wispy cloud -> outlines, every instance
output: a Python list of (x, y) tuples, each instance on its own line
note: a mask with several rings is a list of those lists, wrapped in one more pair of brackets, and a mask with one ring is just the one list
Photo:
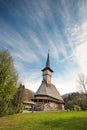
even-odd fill
[(4, 29), (3, 27), (0, 33), (0, 40), (3, 44), (5, 46), (9, 47), (10, 50), (13, 56), (13, 57), (21, 59), (21, 60), (29, 63), (37, 61), (38, 62), (40, 62), (37, 56), (36, 57), (36, 52), (35, 54), (34, 50), (32, 50), (29, 46), (28, 40), (27, 40), (23, 37), (22, 36), (20, 33), (9, 26), (6, 26), (6, 22), (3, 21), (3, 23)]
[[(63, 86), (69, 86), (74, 82), (75, 84), (75, 79), (69, 80), (69, 76), (70, 77), (76, 77), (77, 73), (80, 71), (86, 72), (87, 60), (86, 62), (87, 56), (87, 51), (86, 53), (87, 43), (87, 9), (86, 11), (87, 6), (87, 2), (84, 0), (83, 1), (79, 0), (78, 1), (74, 0), (65, 0), (54, 1), (52, 0), (43, 0), (45, 1), (37, 0), (38, 1), (30, 0), (23, 1), (19, 0), (11, 1), (10, 0), (6, 1), (1, 0), (0, 3), (0, 47), (2, 48), (9, 49), (13, 57), (15, 62), (15, 66), (20, 76), (20, 77), (27, 86), (31, 86), (34, 90), (35, 83), (39, 85), (40, 79), (41, 81), (39, 70), (40, 72), (41, 67), (43, 67), (43, 62), (46, 58), (47, 53), (48, 49), (50, 49), (51, 57), (54, 62), (52, 67), (56, 69), (55, 74), (63, 72), (62, 78), (61, 78), (59, 82), (55, 75), (54, 78), (56, 84), (61, 84), (58, 86), (62, 86), (62, 83), (64, 80), (64, 84)], [(68, 75), (66, 81), (64, 79), (65, 74), (67, 74), (68, 72)], [(76, 72), (71, 76), (72, 70)], [(27, 76), (30, 75), (30, 77)], [(77, 68), (78, 65), (78, 70)]]

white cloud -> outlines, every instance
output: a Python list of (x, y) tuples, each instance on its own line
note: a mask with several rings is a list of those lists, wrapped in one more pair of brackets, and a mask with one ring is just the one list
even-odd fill
[(21, 33), (15, 30), (13, 29), (15, 28), (13, 28), (8, 25), (7, 25), (5, 21), (1, 20), (2, 26), (0, 32), (0, 41), (3, 42), (3, 46), (7, 46), (11, 52), (12, 56), (18, 59), (22, 59), (21, 60), (29, 63), (36, 62), (40, 63), (39, 59), (36, 54), (36, 52), (32, 49), (30, 47), (30, 42), (29, 44), (30, 40), (28, 43), (28, 40), (24, 39), (26, 38), (22, 36)]
[(80, 71), (85, 74), (87, 75), (87, 42), (84, 43), (78, 46), (77, 47), (75, 50), (75, 55), (76, 61), (80, 67)]
[(76, 81), (78, 73), (79, 73), (79, 69), (75, 67), (72, 68), (72, 67), (69, 63), (64, 70), (63, 74), (61, 75), (63, 76), (56, 75), (55, 72), (54, 72), (52, 80), (53, 84), (55, 84), (55, 85), (59, 91), (61, 95), (62, 94), (69, 93), (78, 91), (77, 88), (76, 84), (77, 86), (77, 81)]
[[(30, 73), (30, 76), (29, 73), (28, 73), (27, 77), (23, 80), (22, 81), (26, 88), (27, 88), (35, 92), (36, 92), (41, 83), (42, 79), (41, 74), (40, 72), (33, 72), (35, 73)], [(29, 75), (29, 76), (28, 77), (28, 75)]]
[(53, 82), (57, 89), (60, 93), (62, 95), (67, 93), (76, 92), (77, 91), (76, 84), (75, 80), (74, 79), (68, 80), (69, 79), (59, 78), (60, 77), (56, 78), (53, 80)]
[(82, 0), (78, 1), (78, 10), (81, 22), (82, 20), (83, 22), (85, 18), (87, 21), (87, 1), (85, 0), (80, 1)]
[(77, 63), (80, 68), (80, 72), (79, 73), (81, 73), (81, 72), (87, 74), (87, 22), (84, 20), (79, 26), (79, 24), (74, 26), (71, 30), (71, 34), (72, 34), (70, 38), (71, 39), (74, 46), (73, 50), (73, 54), (75, 55), (73, 55), (75, 59), (74, 59), (76, 63)]
[(33, 91), (34, 92), (36, 92), (39, 87), (41, 83), (41, 80), (35, 80), (37, 81), (31, 80), (24, 80), (23, 83), (27, 89), (29, 89)]

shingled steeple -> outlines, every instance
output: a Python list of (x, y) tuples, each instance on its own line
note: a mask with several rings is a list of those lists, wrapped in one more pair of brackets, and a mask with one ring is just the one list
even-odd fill
[(50, 60), (49, 51), (48, 54), (45, 68), (43, 70), (42, 68), (43, 76), (43, 80), (45, 80), (47, 84), (51, 84), (51, 79), (53, 70), (50, 68)]
[(50, 56), (48, 51), (48, 54), (46, 64), (45, 68), (41, 70), (43, 71), (48, 69), (49, 70), (52, 72), (54, 71), (50, 68)]
[(49, 52), (48, 53), (46, 64), (47, 65), (45, 66), (50, 68), (50, 63)]

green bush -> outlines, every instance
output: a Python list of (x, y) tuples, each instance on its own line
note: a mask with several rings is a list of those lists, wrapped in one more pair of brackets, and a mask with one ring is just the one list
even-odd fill
[(74, 105), (74, 111), (81, 111), (81, 109), (79, 105)]

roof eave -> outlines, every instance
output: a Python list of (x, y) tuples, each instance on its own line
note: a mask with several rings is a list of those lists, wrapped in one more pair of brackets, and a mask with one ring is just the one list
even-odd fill
[(52, 68), (46, 67), (40, 71), (48, 70), (47, 69), (51, 71), (51, 72), (55, 72), (51, 69)]
[(56, 98), (46, 94), (41, 95), (43, 94), (36, 94), (35, 93), (34, 98), (39, 96), (43, 97), (44, 96), (50, 97), (61, 102), (64, 102), (62, 99)]

